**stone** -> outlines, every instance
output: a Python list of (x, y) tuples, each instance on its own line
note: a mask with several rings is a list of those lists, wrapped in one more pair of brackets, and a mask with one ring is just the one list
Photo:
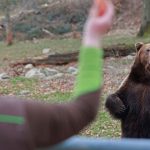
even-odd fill
[(45, 79), (50, 80), (61, 78), (62, 78), (64, 74), (63, 73), (59, 73), (53, 76), (49, 76)]
[(49, 68), (43, 68), (45, 69), (41, 69), (40, 72), (44, 74), (46, 77), (51, 76), (53, 76), (59, 73), (57, 70)]
[(6, 73), (1, 73), (0, 76), (0, 80), (5, 80), (10, 79), (10, 76)]
[(113, 66), (108, 65), (107, 68), (110, 69), (115, 70), (117, 69)]
[(43, 54), (48, 54), (50, 51), (50, 49), (48, 48), (44, 48), (42, 51)]
[(26, 95), (30, 94), (30, 91), (28, 90), (23, 90), (21, 91), (20, 91), (19, 95)]
[(34, 68), (35, 67), (31, 64), (28, 64), (23, 68), (27, 70)]
[(67, 73), (73, 74), (73, 75), (78, 73), (78, 69), (74, 67), (69, 67), (67, 71)]
[(27, 78), (44, 78), (45, 77), (44, 73), (41, 73), (40, 69), (34, 68), (30, 70), (25, 74), (26, 79)]
[(129, 54), (126, 58), (129, 60), (134, 60), (134, 56), (130, 55)]

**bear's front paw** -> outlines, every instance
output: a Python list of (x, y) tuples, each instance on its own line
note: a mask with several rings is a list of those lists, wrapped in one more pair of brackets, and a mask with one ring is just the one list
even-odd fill
[(106, 104), (105, 105), (108, 110), (109, 110), (110, 114), (114, 115), (118, 115), (116, 116), (120, 115), (125, 112), (126, 108), (122, 101), (117, 95), (113, 94), (111, 95), (109, 95), (106, 101)]

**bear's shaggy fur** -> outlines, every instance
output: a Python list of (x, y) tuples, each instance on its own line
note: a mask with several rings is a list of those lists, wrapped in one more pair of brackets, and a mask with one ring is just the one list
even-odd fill
[(115, 93), (110, 95), (107, 97), (105, 105), (108, 110), (112, 116), (120, 120), (121, 120), (122, 133), (122, 137), (133, 138), (150, 138), (150, 44), (137, 43), (136, 45), (137, 53), (136, 57), (130, 72), (128, 76), (120, 87)]

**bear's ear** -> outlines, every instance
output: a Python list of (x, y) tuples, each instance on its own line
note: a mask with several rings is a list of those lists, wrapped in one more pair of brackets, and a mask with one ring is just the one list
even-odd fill
[(140, 49), (144, 44), (145, 43), (139, 42), (135, 44), (135, 47), (138, 52)]

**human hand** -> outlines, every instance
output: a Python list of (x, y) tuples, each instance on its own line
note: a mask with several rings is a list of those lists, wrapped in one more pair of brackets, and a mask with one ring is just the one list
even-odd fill
[(99, 48), (101, 44), (100, 39), (101, 41), (102, 36), (109, 30), (112, 24), (112, 21), (114, 13), (114, 8), (112, 2), (109, 0), (105, 0), (106, 5), (106, 9), (102, 16), (98, 15), (99, 13), (99, 5), (96, 4), (96, 1), (93, 5), (91, 9), (87, 20), (84, 27), (83, 34), (83, 46), (94, 47), (95, 47)]

